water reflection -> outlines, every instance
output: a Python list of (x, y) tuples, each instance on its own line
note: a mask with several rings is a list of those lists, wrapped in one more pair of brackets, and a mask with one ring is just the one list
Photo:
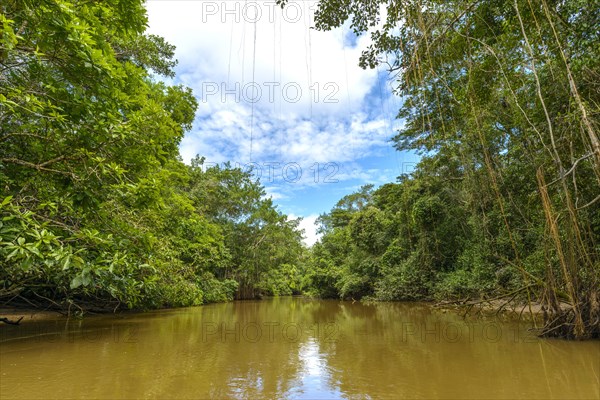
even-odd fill
[(327, 363), (326, 356), (320, 352), (319, 344), (316, 338), (311, 337), (299, 348), (299, 361), (301, 368), (293, 386), (292, 390), (286, 393), (286, 398), (299, 399), (338, 399), (343, 397), (337, 385), (333, 380)]
[(316, 301), (298, 298), (282, 298), (273, 300), (228, 303), (185, 309), (89, 318), (79, 321), (55, 321), (25, 324), (17, 328), (0, 326), (0, 398), (7, 398), (277, 398), (309, 399), (346, 398), (596, 398), (600, 389), (600, 342), (579, 343), (537, 339), (527, 331), (528, 325), (490, 320), (464, 320), (452, 313), (443, 313), (426, 305), (397, 303), (369, 305), (334, 301)]

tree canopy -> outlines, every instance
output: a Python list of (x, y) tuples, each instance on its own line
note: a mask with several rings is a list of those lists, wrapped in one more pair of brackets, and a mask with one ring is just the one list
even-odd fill
[(279, 212), (250, 174), (234, 168), (205, 167), (199, 157), (189, 166), (180, 161), (178, 146), (185, 132), (191, 129), (198, 103), (188, 87), (167, 85), (156, 78), (174, 76), (174, 48), (160, 37), (146, 34), (147, 18), (142, 0), (114, 0), (98, 2), (59, 0), (6, 0), (0, 7), (0, 229), (0, 301), (67, 308), (95, 308), (185, 306), (240, 297), (297, 292), (297, 265), (302, 248), (298, 223)]
[(575, 337), (598, 337), (600, 333), (600, 146), (597, 134), (600, 123), (600, 32), (600, 4), (596, 1), (467, 1), (321, 0), (314, 25), (323, 31), (348, 24), (357, 35), (370, 34), (373, 43), (362, 52), (359, 62), (363, 69), (385, 64), (395, 80), (397, 93), (404, 102), (397, 116), (406, 123), (392, 138), (397, 149), (417, 151), (423, 157), (414, 173), (373, 191), (368, 202), (359, 208), (336, 207), (320, 218), (326, 236), (312, 251), (312, 286), (317, 293), (347, 297), (371, 296), (381, 299), (417, 299), (500, 295), (521, 296), (543, 303), (546, 319), (544, 334)]

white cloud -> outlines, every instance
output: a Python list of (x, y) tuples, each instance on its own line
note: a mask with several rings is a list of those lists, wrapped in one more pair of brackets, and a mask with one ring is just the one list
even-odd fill
[[(357, 66), (360, 51), (370, 40), (366, 35), (359, 38), (357, 47), (348, 47), (343, 44), (344, 29), (322, 32), (310, 28), (316, 1), (292, 1), (286, 9), (282, 10), (271, 1), (247, 2), (241, 1), (148, 1), (147, 6), (151, 32), (166, 37), (168, 41), (177, 46), (177, 57), (180, 62), (178, 78), (200, 94), (203, 88), (225, 85), (227, 89), (242, 88), (252, 82), (256, 82), (262, 93), (258, 105), (268, 107), (287, 116), (291, 112), (297, 115), (309, 115), (311, 110), (311, 100), (316, 101), (312, 108), (315, 113), (328, 113), (347, 110), (349, 106), (358, 108), (365, 93), (369, 91), (375, 79), (375, 71), (365, 71)], [(251, 8), (243, 9), (249, 4), (259, 4), (262, 15), (255, 24)], [(221, 101), (224, 94), (220, 92), (204, 99)], [(237, 95), (243, 99), (253, 97), (249, 86), (246, 95), (238, 90)], [(295, 102), (295, 88), (300, 88), (299, 100)], [(298, 21), (293, 14), (294, 9), (299, 10), (300, 16)], [(235, 95), (226, 95), (226, 102), (233, 101)], [(271, 91), (274, 95), (272, 101), (268, 98)], [(326, 100), (338, 102), (325, 104)], [(211, 101), (210, 106), (219, 106)], [(238, 13), (227, 13), (236, 9)]]
[[(251, 161), (261, 166), (261, 181), (266, 187), (267, 195), (275, 200), (291, 198), (296, 190), (322, 184), (327, 177), (337, 181), (356, 180), (379, 183), (396, 176), (393, 172), (365, 168), (360, 165), (361, 159), (379, 154), (393, 134), (393, 115), (389, 87), (384, 87), (379, 99), (372, 97), (382, 88), (376, 70), (364, 70), (357, 66), (361, 51), (370, 43), (369, 35), (359, 36), (355, 46), (344, 45), (344, 36), (350, 31), (347, 27), (325, 32), (310, 29), (316, 1), (291, 1), (283, 11), (272, 1), (150, 1), (146, 3), (149, 19), (149, 32), (162, 36), (177, 47), (176, 57), (179, 61), (176, 81), (192, 88), (200, 103), (193, 129), (182, 141), (179, 152), (186, 163), (197, 154), (205, 157), (207, 163), (223, 163), (227, 161), (244, 165)], [(316, 240), (316, 234), (309, 222), (310, 215), (305, 221), (309, 242)], [(260, 7), (261, 15), (257, 22), (253, 22), (257, 3)], [(295, 180), (296, 164), (302, 173)]]
[(278, 189), (271, 186), (267, 186), (266, 188), (265, 186), (266, 197), (271, 199), (275, 201), (276, 200), (285, 199), (289, 197), (281, 193)]
[[(304, 244), (310, 247), (316, 243), (320, 239), (321, 235), (317, 233), (317, 226), (314, 224), (319, 216), (315, 214), (312, 215), (304, 216), (299, 224), (299, 228), (304, 230)], [(295, 219), (299, 217), (293, 214), (288, 215), (288, 219)]]
[[(365, 35), (359, 38), (356, 47), (343, 46), (344, 30), (340, 28), (325, 33), (310, 28), (316, 1), (293, 2), (283, 11), (271, 1), (249, 3), (260, 6), (261, 18), (253, 24), (256, 7), (241, 1), (148, 1), (147, 6), (151, 32), (161, 35), (177, 47), (176, 56), (179, 62), (177, 79), (192, 88), (201, 101), (194, 130), (182, 144), (182, 155), (186, 161), (198, 151), (207, 156), (207, 144), (233, 142), (238, 152), (227, 156), (241, 157), (240, 162), (250, 160), (250, 134), (252, 130), (252, 156), (257, 158), (276, 150), (283, 160), (299, 162), (309, 158), (319, 162), (348, 161), (353, 155), (350, 148), (378, 145), (379, 141), (365, 143), (375, 130), (384, 128), (382, 122), (366, 121), (361, 112), (364, 98), (376, 82), (376, 70), (363, 70), (357, 66), (359, 55), (370, 39)], [(261, 94), (253, 109), (251, 102), (259, 90)], [(213, 156), (219, 159), (222, 152)]]

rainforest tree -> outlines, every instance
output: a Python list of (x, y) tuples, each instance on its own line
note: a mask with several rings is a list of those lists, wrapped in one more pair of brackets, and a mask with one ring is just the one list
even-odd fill
[[(418, 151), (423, 157), (415, 173), (374, 192), (373, 206), (344, 217), (351, 220), (346, 227), (338, 224), (337, 207), (324, 219), (326, 232), (323, 242), (312, 253), (317, 270), (333, 262), (342, 280), (337, 282), (337, 293), (343, 296), (358, 292), (386, 299), (430, 297), (436, 295), (470, 296), (478, 292), (502, 291), (511, 296), (517, 294), (543, 302), (546, 323), (543, 334), (582, 338), (600, 335), (600, 145), (598, 134), (600, 107), (600, 3), (575, 0), (556, 2), (545, 0), (486, 1), (403, 1), (322, 0), (315, 17), (316, 29), (328, 30), (348, 22), (356, 34), (370, 34), (373, 43), (364, 50), (359, 62), (365, 69), (384, 64), (395, 78), (397, 94), (404, 99), (398, 115), (406, 124), (394, 137), (396, 149)], [(348, 235), (354, 246), (341, 251), (330, 246), (335, 237)], [(344, 279), (349, 279), (354, 289), (347, 293)]]
[[(248, 173), (234, 169), (204, 168), (197, 162), (187, 167), (179, 158), (178, 145), (185, 132), (191, 129), (198, 103), (189, 88), (165, 85), (154, 77), (174, 77), (174, 48), (159, 37), (145, 34), (147, 20), (142, 0), (114, 0), (94, 2), (63, 0), (6, 0), (0, 6), (0, 301), (70, 308), (158, 307), (188, 305), (232, 299), (239, 289), (250, 287), (251, 294), (290, 291), (286, 274), (276, 271), (294, 270), (300, 245), (296, 221), (289, 221), (264, 196), (263, 188)], [(268, 252), (283, 243), (295, 250), (264, 261)], [(276, 282), (270, 287), (261, 287), (263, 277), (271, 274)]]

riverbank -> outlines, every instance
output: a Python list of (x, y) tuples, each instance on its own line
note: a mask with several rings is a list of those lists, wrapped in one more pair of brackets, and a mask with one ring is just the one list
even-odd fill
[[(466, 314), (489, 313), (501, 314), (505, 316), (515, 316), (526, 319), (530, 319), (532, 314), (536, 318), (542, 317), (544, 311), (540, 303), (533, 303), (529, 305), (525, 303), (506, 303), (500, 300), (473, 300), (464, 302), (456, 301), (452, 301), (430, 302), (431, 306), (445, 310)], [(50, 320), (60, 318), (69, 318), (67, 311), (37, 309), (29, 307), (15, 307), (5, 306), (0, 308), (0, 318), (7, 318), (11, 321), (20, 321), (20, 323), (45, 320)], [(106, 312), (88, 312), (91, 314), (108, 314), (112, 312), (106, 308)], [(564, 310), (570, 308), (569, 304), (562, 303), (561, 305)], [(85, 310), (83, 314), (89, 314)], [(130, 312), (136, 310), (125, 310)], [(120, 309), (119, 313), (124, 311)], [(375, 304), (380, 302), (374, 301)]]
[(67, 316), (63, 313), (56, 311), (27, 308), (5, 307), (0, 307), (0, 318), (6, 318), (11, 321), (20, 321), (19, 323), (34, 321), (47, 320), (59, 318), (66, 318)]
[[(528, 303), (515, 301), (509, 302), (499, 299), (491, 300), (450, 301), (443, 301), (435, 303), (436, 308), (449, 309), (458, 311), (462, 310), (466, 314), (472, 313), (499, 314), (507, 316), (515, 316), (519, 318), (531, 319), (532, 317), (537, 319), (542, 317), (545, 311), (544, 307), (541, 303), (537, 302)], [(566, 311), (572, 308), (569, 304), (563, 302), (559, 304), (562, 311)]]
[(74, 321), (53, 321), (23, 324), (19, 327), (0, 326), (0, 391), (3, 399), (87, 398), (102, 399), (149, 398), (246, 398), (266, 399), (363, 398), (388, 399), (392, 398), (571, 399), (590, 399), (598, 393), (599, 343), (537, 339), (527, 323), (481, 318), (465, 319), (458, 313), (434, 309), (430, 303), (410, 302), (368, 303), (285, 297), (253, 301), (239, 301), (155, 312), (110, 314)]

